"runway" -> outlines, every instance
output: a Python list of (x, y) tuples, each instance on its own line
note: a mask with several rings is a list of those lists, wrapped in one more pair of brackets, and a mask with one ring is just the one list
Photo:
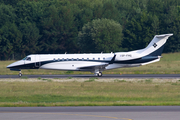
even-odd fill
[(123, 120), (179, 120), (180, 118), (180, 106), (104, 106), (96, 107), (98, 106), (94, 107), (1, 107), (0, 110), (0, 118), (3, 120), (25, 120), (23, 119), (30, 120), (79, 120), (112, 120), (116, 119)]
[[(179, 78), (180, 80), (180, 74), (125, 74), (121, 75), (117, 74), (105, 74), (101, 77), (97, 77), (100, 78), (104, 78), (102, 79), (108, 78), (106, 79), (111, 78), (142, 78), (140, 79), (145, 78), (143, 79), (148, 78), (152, 78), (167, 79), (172, 79)], [(70, 77), (75, 78), (87, 78), (96, 77), (96, 76), (92, 74), (74, 75), (68, 74), (70, 75), (24, 75), (21, 77), (34, 78), (40, 78), (38, 77), (43, 78), (66, 78)], [(19, 78), (19, 76), (17, 75), (0, 75), (0, 78)]]

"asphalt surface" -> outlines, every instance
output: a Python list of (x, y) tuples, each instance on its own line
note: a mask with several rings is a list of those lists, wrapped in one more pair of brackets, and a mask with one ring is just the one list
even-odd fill
[[(102, 79), (107, 78), (154, 78), (167, 79), (171, 79), (180, 78), (180, 74), (125, 74), (121, 75), (117, 74), (105, 74), (101, 77), (98, 78), (104, 78)], [(96, 77), (96, 76), (92, 74), (87, 74), (89, 75), (23, 75), (23, 77), (32, 78), (39, 78), (37, 77), (46, 78), (66, 78), (70, 77), (75, 78), (87, 78)], [(19, 78), (19, 76), (17, 75), (0, 75), (0, 78)]]
[(97, 107), (98, 106), (94, 107), (0, 107), (0, 119), (3, 120), (93, 120), (111, 120), (115, 119), (124, 120), (180, 120), (180, 106), (103, 106)]

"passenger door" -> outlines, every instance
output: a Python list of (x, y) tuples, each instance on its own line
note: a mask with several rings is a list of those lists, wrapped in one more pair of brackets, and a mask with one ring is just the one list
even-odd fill
[(35, 67), (40, 67), (41, 63), (40, 60), (40, 56), (39, 55), (35, 55)]

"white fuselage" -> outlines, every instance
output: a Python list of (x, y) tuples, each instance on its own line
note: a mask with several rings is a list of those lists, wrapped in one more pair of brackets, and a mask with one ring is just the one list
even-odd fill
[[(133, 54), (130, 52), (121, 52), (117, 53), (112, 53), (92, 54), (38, 54), (40, 55), (36, 54), (27, 56), (26, 59), (21, 60), (14, 63), (8, 66), (9, 67), (20, 65), (21, 66), (28, 66), (26, 67), (19, 67), (22, 69), (32, 69), (37, 67), (39, 69), (43, 69), (62, 70), (83, 71), (97, 72), (112, 69), (126, 67), (132, 67), (141, 66), (144, 62), (139, 61), (137, 62), (127, 62), (126, 64), (126, 61), (130, 61), (135, 60), (142, 57), (137, 54)], [(154, 58), (152, 59), (156, 61), (149, 60), (152, 62), (160, 61), (159, 60), (159, 58)], [(113, 62), (114, 63), (110, 63), (112, 60), (115, 55), (115, 58)], [(30, 58), (30, 60), (27, 59)]]
[(94, 66), (103, 64), (106, 61), (110, 61), (114, 55), (115, 54), (59, 54), (53, 55), (54, 54), (50, 55), (38, 55), (40, 60), (40, 62), (49, 61), (55, 61), (48, 64), (45, 64), (40, 67), (40, 69), (46, 69), (63, 70), (79, 70), (79, 68), (90, 66)]

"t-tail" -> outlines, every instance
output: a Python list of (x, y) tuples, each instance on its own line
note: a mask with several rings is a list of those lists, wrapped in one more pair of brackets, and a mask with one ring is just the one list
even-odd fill
[(174, 34), (163, 34), (161, 35), (155, 35), (153, 39), (146, 48), (142, 49), (143, 50), (138, 50), (137, 53), (141, 54), (143, 56), (161, 56), (162, 52), (163, 52), (164, 46), (168, 38)]
[(143, 65), (149, 64), (151, 63), (158, 62), (160, 60), (161, 56), (162, 53), (166, 42), (169, 37), (173, 35), (174, 34), (164, 34), (160, 35), (155, 35), (153, 39), (146, 48), (142, 49), (143, 50), (139, 50), (136, 52), (142, 56), (142, 60), (143, 58), (145, 62), (146, 60), (146, 62), (140, 64)]
[(116, 61), (119, 61), (116, 63), (127, 64), (128, 67), (135, 66), (139, 66), (144, 65), (155, 62), (159, 61), (161, 57), (162, 51), (163, 53), (164, 46), (168, 38), (174, 34), (163, 34), (161, 35), (155, 35), (154, 37), (147, 47), (143, 49), (127, 52), (119, 52), (115, 53), (116, 55)]

